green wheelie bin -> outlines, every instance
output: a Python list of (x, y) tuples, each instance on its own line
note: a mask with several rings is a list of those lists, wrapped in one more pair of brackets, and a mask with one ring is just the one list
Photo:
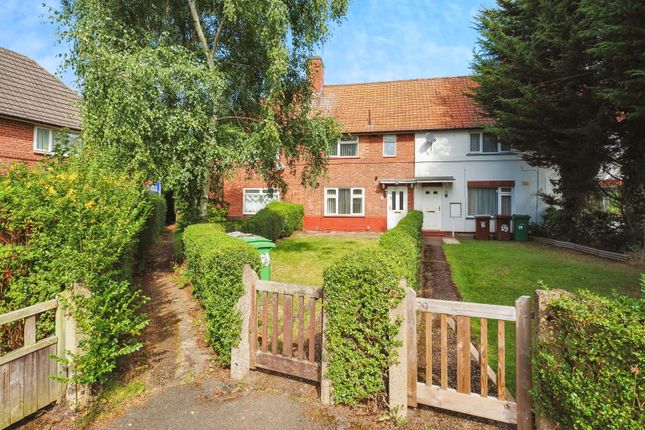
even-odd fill
[(260, 276), (260, 280), (271, 280), (271, 259), (270, 255), (272, 249), (276, 247), (275, 243), (261, 236), (250, 234), (239, 234), (235, 236), (256, 248), (260, 256), (261, 261)]
[(529, 224), (530, 216), (521, 214), (514, 214), (512, 217), (514, 231), (513, 232), (515, 241), (528, 241)]

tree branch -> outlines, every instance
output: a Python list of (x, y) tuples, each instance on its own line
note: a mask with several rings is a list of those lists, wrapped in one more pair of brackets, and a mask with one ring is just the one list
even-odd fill
[(214, 40), (212, 45), (210, 54), (214, 61), (216, 49), (218, 43), (221, 37), (221, 34), (224, 26), (225, 20), (225, 16), (222, 16), (222, 18), (217, 30)]
[(190, 9), (193, 22), (194, 26), (199, 38), (202, 45), (203, 51), (205, 56), (210, 70), (214, 72), (215, 68), (214, 60), (208, 49), (208, 43), (205, 37), (199, 17), (196, 8), (194, 0), (187, 0)]

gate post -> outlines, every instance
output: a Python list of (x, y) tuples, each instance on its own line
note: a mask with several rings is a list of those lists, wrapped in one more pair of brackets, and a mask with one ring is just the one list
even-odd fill
[[(409, 353), (408, 349), (409, 345), (409, 336), (410, 330), (409, 325), (412, 324), (416, 333), (416, 318), (409, 318), (410, 313), (409, 308), (416, 309), (415, 304), (415, 299), (416, 295), (413, 290), (407, 287), (407, 281), (401, 280), (400, 287), (404, 289), (405, 294), (403, 298), (396, 308), (390, 310), (390, 319), (392, 323), (400, 319), (401, 323), (396, 339), (400, 344), (396, 351), (397, 363), (389, 367), (389, 377), (388, 392), (390, 413), (398, 419), (405, 419), (407, 416), (407, 409), (409, 402)], [(416, 388), (415, 390), (415, 403), (416, 401)], [(414, 352), (416, 358), (416, 350)], [(414, 361), (416, 366), (416, 359)]]
[(530, 360), (531, 332), (531, 322), (530, 299), (529, 295), (518, 298), (515, 304), (516, 314), (516, 392), (517, 414), (517, 430), (532, 430), (532, 423), (530, 391), (532, 382)]
[(329, 405), (333, 404), (332, 384), (330, 379), (325, 376), (328, 368), (328, 363), (327, 352), (325, 346), (326, 339), (327, 319), (324, 290), (323, 288), (322, 307), (322, 339), (321, 346), (322, 344), (321, 359), (320, 396), (321, 403), (325, 405)]
[(242, 278), (244, 289), (243, 294), (238, 301), (235, 308), (240, 314), (242, 321), (240, 339), (237, 345), (233, 346), (231, 352), (231, 377), (237, 380), (241, 380), (248, 375), (251, 365), (251, 354), (256, 352), (251, 350), (250, 331), (251, 318), (253, 311), (252, 307), (253, 301), (253, 296), (255, 293), (255, 284), (258, 279), (257, 273), (248, 265), (244, 266)]

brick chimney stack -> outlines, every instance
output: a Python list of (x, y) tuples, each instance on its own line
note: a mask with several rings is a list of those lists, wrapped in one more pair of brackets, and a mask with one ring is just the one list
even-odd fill
[(324, 67), (323, 62), (321, 57), (316, 56), (308, 59), (308, 76), (313, 93), (321, 94), (324, 82)]

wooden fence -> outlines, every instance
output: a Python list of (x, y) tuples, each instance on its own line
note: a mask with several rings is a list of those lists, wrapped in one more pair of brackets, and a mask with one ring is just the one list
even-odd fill
[(576, 251), (592, 255), (602, 258), (625, 262), (629, 260), (629, 256), (625, 254), (617, 253), (598, 249), (572, 243), (547, 238), (537, 237), (532, 238), (537, 242), (547, 244), (552, 246), (575, 250)]
[[(0, 428), (5, 428), (51, 403), (60, 400), (65, 391), (65, 385), (51, 378), (55, 376), (65, 377), (67, 368), (49, 356), (64, 356), (64, 338), (65, 318), (63, 307), (55, 299), (1, 315), (0, 316), (0, 326), (14, 323), (23, 324), (23, 346), (0, 357)], [(38, 315), (50, 311), (55, 311), (56, 330), (54, 335), (37, 340), (37, 319)]]

